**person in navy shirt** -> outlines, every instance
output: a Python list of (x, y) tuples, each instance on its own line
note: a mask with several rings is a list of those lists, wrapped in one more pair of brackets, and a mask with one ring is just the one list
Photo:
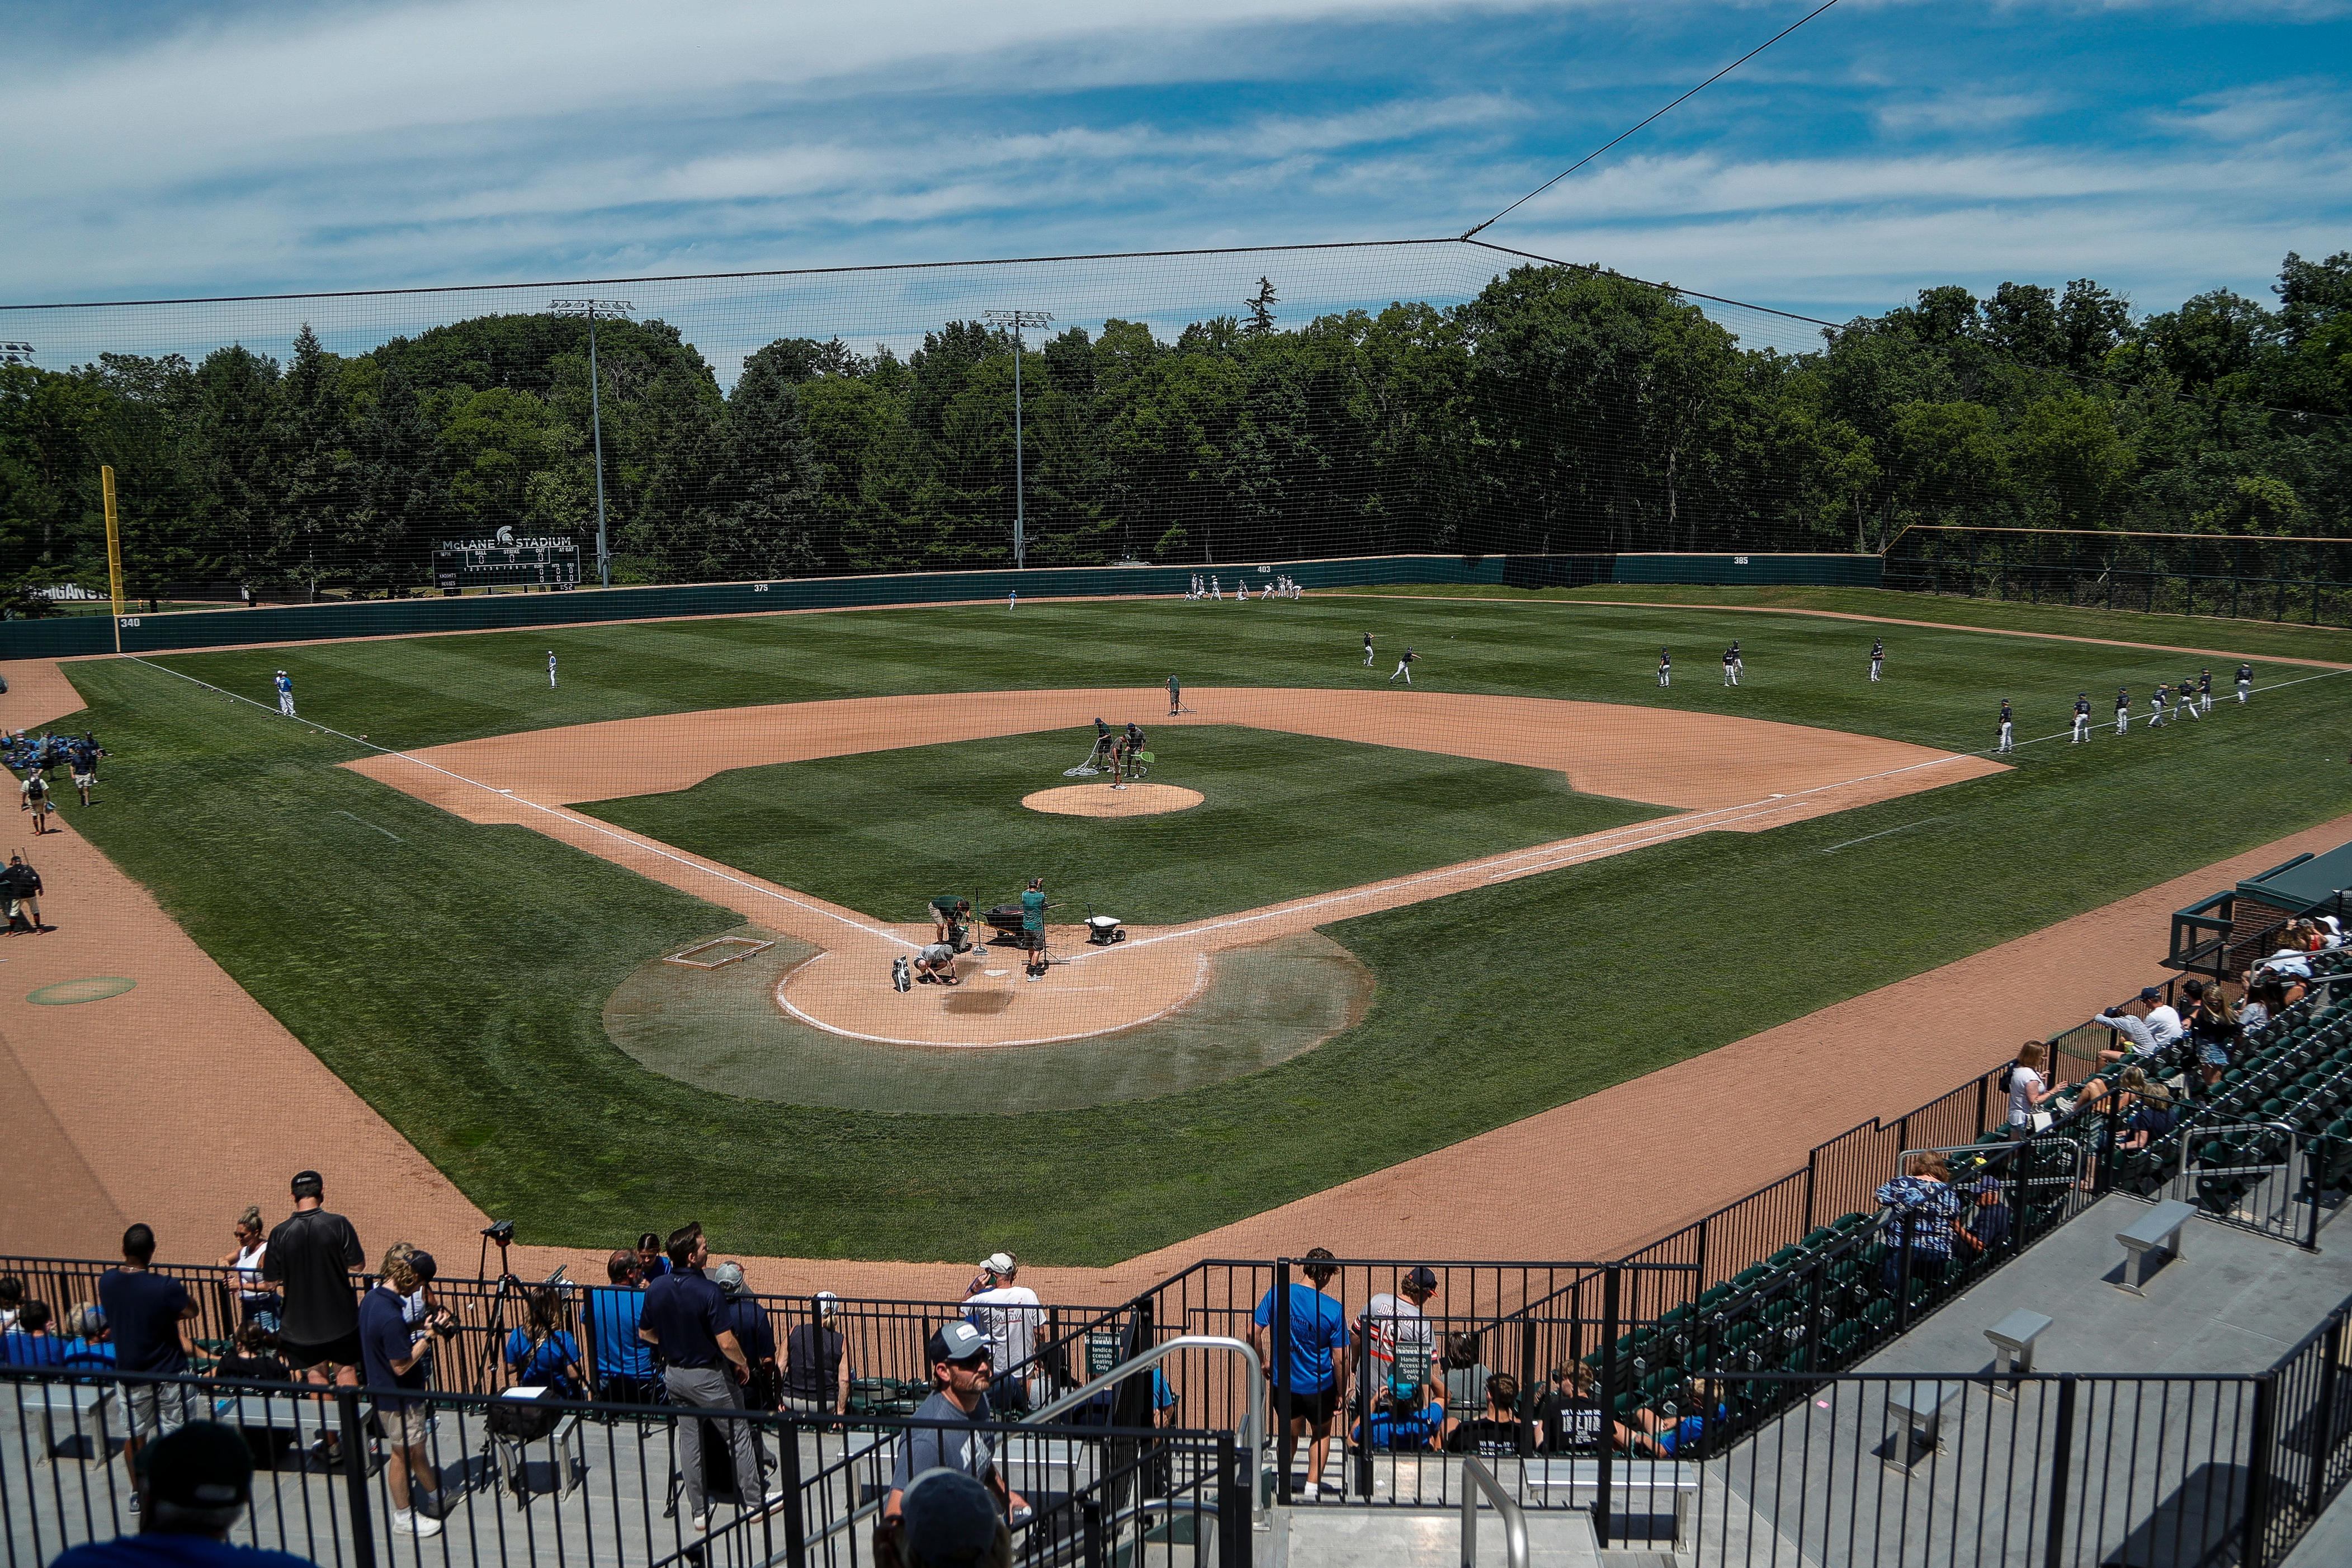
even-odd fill
[(2013, 751), (2013, 714), (2011, 701), (2005, 699), (2001, 701), (1999, 721), (1997, 752), (2005, 753)]
[[(639, 1336), (658, 1349), (666, 1364), (664, 1378), (671, 1405), (706, 1411), (740, 1409), (740, 1385), (749, 1379), (749, 1363), (726, 1318), (726, 1300), (719, 1286), (707, 1277), (708, 1244), (698, 1225), (688, 1225), (669, 1235), (666, 1250), (673, 1269), (647, 1288)], [(693, 1528), (698, 1534), (709, 1530), (709, 1504), (702, 1455), (702, 1418), (689, 1417), (678, 1426), (677, 1458)], [(781, 1489), (763, 1500), (749, 1424), (738, 1419), (715, 1422), (730, 1450), (739, 1501), (747, 1512), (782, 1497)]]
[[(181, 1282), (152, 1272), (149, 1268), (156, 1246), (153, 1232), (144, 1224), (128, 1226), (121, 1241), (124, 1264), (101, 1275), (98, 1293), (114, 1343), (119, 1371), (177, 1378), (189, 1373), (187, 1344), (181, 1324), (197, 1316), (198, 1309)], [(174, 1382), (130, 1384), (125, 1391), (131, 1420), (125, 1447), (133, 1455), (146, 1439), (167, 1435), (185, 1424), (195, 1413), (191, 1386)]]
[(386, 1436), (393, 1532), (425, 1537), (441, 1532), (439, 1520), (412, 1503), (425, 1500), (412, 1496), (413, 1479), (422, 1493), (439, 1494), (438, 1478), (429, 1456), (429, 1410), (424, 1398), (403, 1396), (425, 1390), (434, 1331), (431, 1322), (411, 1325), (406, 1315), (406, 1298), (422, 1286), (406, 1247), (396, 1244), (383, 1259), (381, 1276), (359, 1303), (357, 1334), (366, 1385), (375, 1392), (375, 1412)]
[(2252, 679), (2252, 665), (2241, 663), (2236, 677), (2237, 699), (2242, 704), (2248, 700)]
[(1313, 1285), (1291, 1282), (1288, 1298), (1288, 1344), (1277, 1348), (1272, 1342), (1276, 1293), (1270, 1289), (1256, 1306), (1251, 1335), (1275, 1388), (1290, 1438), (1309, 1437), (1308, 1475), (1301, 1496), (1316, 1500), (1327, 1459), (1334, 1415), (1345, 1401), (1349, 1337), (1344, 1309), (1324, 1290), (1338, 1271), (1328, 1249), (1317, 1247), (1307, 1253), (1300, 1270)]
[(230, 1544), (227, 1535), (249, 1505), (253, 1464), (243, 1436), (233, 1428), (210, 1421), (195, 1421), (143, 1449), (131, 1463), (140, 1533), (70, 1548), (51, 1560), (50, 1568), (310, 1568), (310, 1560), (277, 1551)]
[(2091, 707), (2087, 699), (2087, 692), (2078, 692), (2078, 699), (2074, 707), (2074, 721), (2071, 743), (2084, 743), (2088, 740), (2091, 720)]
[(2116, 704), (2116, 726), (2118, 736), (2126, 733), (2130, 709), (2130, 700), (2127, 688), (2119, 686)]

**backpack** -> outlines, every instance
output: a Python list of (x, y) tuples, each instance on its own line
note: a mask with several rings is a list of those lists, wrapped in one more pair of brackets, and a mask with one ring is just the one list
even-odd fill
[(1999, 1091), (2004, 1094), (2012, 1092), (2013, 1077), (2016, 1064), (2013, 1062), (2004, 1065), (1996, 1077), (1995, 1085)]

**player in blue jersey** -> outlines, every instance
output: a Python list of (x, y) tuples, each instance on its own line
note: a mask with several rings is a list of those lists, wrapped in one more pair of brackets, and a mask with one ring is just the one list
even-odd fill
[(2074, 707), (2073, 734), (2070, 743), (2085, 743), (2089, 737), (2092, 710), (2085, 692), (2078, 692), (2078, 699)]
[(2011, 700), (2003, 699), (2000, 705), (1998, 731), (1997, 753), (2006, 753), (2013, 751), (2013, 715)]
[(2127, 688), (2119, 687), (2116, 703), (2116, 729), (2119, 736), (2127, 731), (2130, 709), (2130, 700)]

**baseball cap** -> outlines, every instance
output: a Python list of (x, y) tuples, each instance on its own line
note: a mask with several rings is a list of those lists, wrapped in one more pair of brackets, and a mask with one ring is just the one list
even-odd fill
[(134, 1460), (135, 1470), (147, 1478), (150, 1495), (157, 1500), (190, 1510), (216, 1510), (236, 1507), (249, 1500), (253, 1460), (241, 1435), (216, 1422), (193, 1421), (142, 1448)]
[(959, 1320), (944, 1324), (930, 1335), (927, 1348), (927, 1362), (934, 1363), (943, 1361), (964, 1362), (992, 1353), (988, 1337), (971, 1323)]
[(838, 1309), (840, 1299), (836, 1294), (828, 1290), (819, 1290), (814, 1298), (819, 1314), (824, 1317), (831, 1318)]
[(108, 1324), (107, 1315), (100, 1307), (93, 1304), (82, 1303), (76, 1306), (68, 1315), (65, 1327), (76, 1337), (95, 1341), (106, 1332)]
[(911, 1568), (961, 1568), (966, 1564), (978, 1565), (992, 1560), (1000, 1522), (992, 1496), (979, 1480), (964, 1471), (937, 1467), (914, 1477), (902, 1497), (900, 1549)]
[(2158, 987), (2152, 986), (2143, 986), (2139, 994), (2140, 1000), (2144, 1002), (2153, 1002), (2158, 1000), (2161, 994)]
[(437, 1264), (432, 1255), (419, 1249), (412, 1249), (409, 1255), (409, 1263), (420, 1282), (430, 1282), (437, 1277)]
[(982, 1266), (986, 1270), (1002, 1275), (1015, 1272), (1018, 1261), (1010, 1253), (1000, 1251), (990, 1254)]
[(305, 1170), (296, 1173), (291, 1179), (290, 1189), (294, 1197), (320, 1196), (323, 1192), (323, 1178), (316, 1170)]
[(1435, 1274), (1426, 1266), (1415, 1266), (1404, 1275), (1401, 1283), (1402, 1288), (1423, 1290), (1434, 1290), (1438, 1282)]
[(744, 1272), (740, 1264), (731, 1260), (720, 1265), (715, 1272), (715, 1281), (725, 1294), (731, 1296), (741, 1293), (744, 1288)]

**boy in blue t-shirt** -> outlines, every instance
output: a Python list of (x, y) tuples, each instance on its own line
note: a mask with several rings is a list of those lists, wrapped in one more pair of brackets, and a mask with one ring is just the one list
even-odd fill
[(1288, 1344), (1278, 1349), (1273, 1343), (1275, 1293), (1270, 1289), (1256, 1306), (1250, 1339), (1264, 1361), (1276, 1394), (1277, 1418), (1284, 1421), (1287, 1438), (1309, 1437), (1309, 1463), (1302, 1498), (1316, 1500), (1327, 1459), (1335, 1413), (1344, 1403), (1349, 1335), (1343, 1308), (1323, 1290), (1339, 1270), (1328, 1249), (1316, 1247), (1307, 1254), (1301, 1270), (1313, 1285), (1290, 1284), (1288, 1299)]

